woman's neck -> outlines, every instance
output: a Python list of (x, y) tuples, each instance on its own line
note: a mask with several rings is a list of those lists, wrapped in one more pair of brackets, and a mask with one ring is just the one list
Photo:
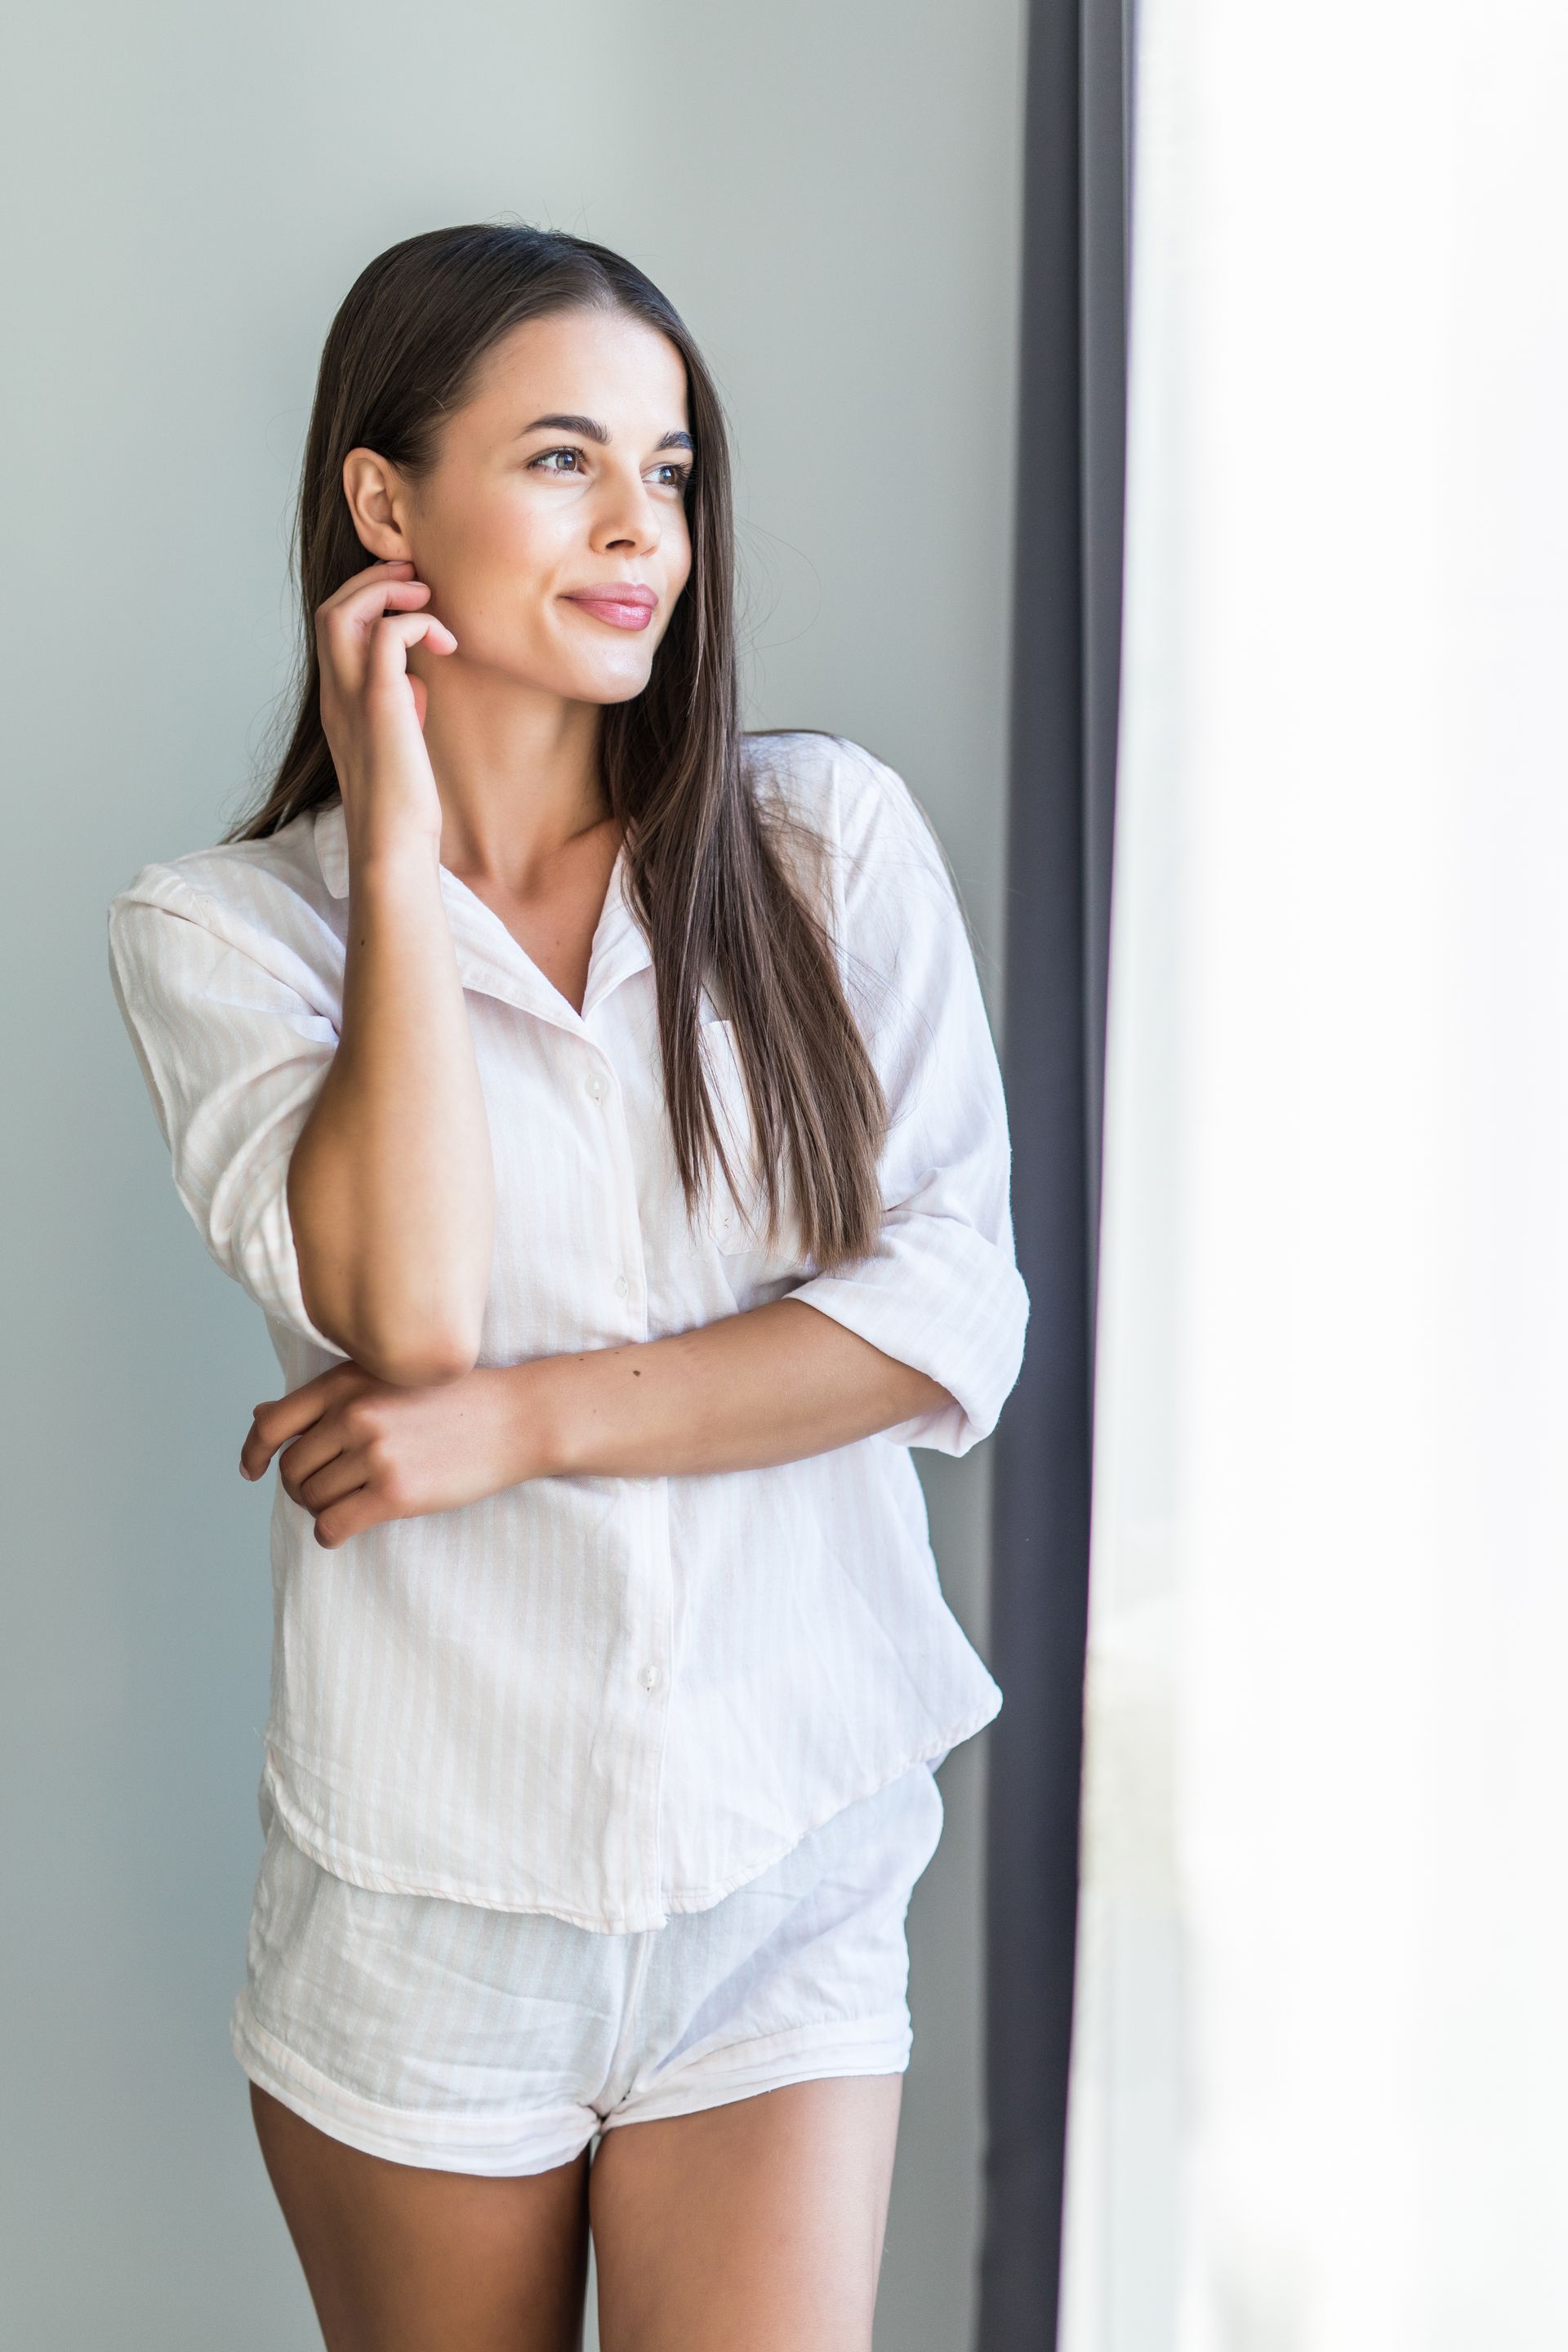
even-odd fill
[(599, 761), (601, 707), (536, 690), (464, 663), (460, 652), (420, 668), (428, 687), (425, 734), (443, 811), (441, 863), (462, 878), (526, 895), (537, 875), (573, 840), (611, 816)]

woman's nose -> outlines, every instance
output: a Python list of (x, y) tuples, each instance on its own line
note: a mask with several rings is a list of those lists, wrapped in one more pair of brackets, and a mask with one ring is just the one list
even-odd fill
[(640, 476), (629, 480), (622, 478), (606, 483), (602, 503), (595, 522), (594, 543), (600, 547), (624, 546), (643, 550), (658, 545), (660, 535), (660, 521), (657, 507)]

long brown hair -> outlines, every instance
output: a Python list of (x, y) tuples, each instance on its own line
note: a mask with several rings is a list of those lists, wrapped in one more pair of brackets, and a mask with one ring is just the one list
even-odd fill
[(869, 1254), (881, 1220), (876, 1163), (887, 1117), (881, 1087), (842, 990), (833, 948), (819, 918), (797, 893), (752, 779), (739, 721), (731, 490), (725, 420), (714, 383), (687, 328), (665, 296), (623, 256), (570, 235), (514, 225), (477, 224), (427, 232), (389, 247), (363, 271), (336, 313), (323, 348), (300, 478), (294, 541), (305, 646), (293, 728), (269, 791), (228, 838), (258, 839), (338, 795), (338, 780), (321, 721), (321, 674), (312, 623), (316, 608), (367, 562), (342, 489), (342, 464), (352, 447), (366, 446), (412, 477), (434, 465), (442, 423), (462, 403), (484, 353), (521, 321), (577, 307), (616, 307), (658, 329), (685, 361), (695, 462), (686, 499), (693, 565), (642, 694), (603, 709), (599, 756), (612, 810), (624, 829), (629, 903), (649, 942), (656, 984), (664, 1087), (677, 1164), (689, 1211), (718, 1165), (733, 1175), (699, 1055), (700, 991), (713, 988), (731, 1024), (750, 1102), (769, 1231), (777, 1235), (789, 1207), (806, 1251), (824, 1268)]

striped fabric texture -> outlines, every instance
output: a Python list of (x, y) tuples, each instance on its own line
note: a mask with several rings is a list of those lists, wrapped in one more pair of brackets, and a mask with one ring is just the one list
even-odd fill
[[(277, 1486), (272, 1517), (274, 1654), (263, 1784), (289, 1838), (328, 1871), (363, 1886), (553, 1916), (590, 1929), (626, 1934), (718, 1903), (844, 1807), (974, 1733), (996, 1712), (1001, 1694), (942, 1598), (911, 1445), (962, 1454), (991, 1430), (1019, 1369), (1027, 1304), (1014, 1256), (1003, 1090), (964, 923), (939, 847), (905, 784), (885, 763), (845, 739), (806, 733), (747, 739), (753, 787), (779, 816), (801, 887), (820, 906), (892, 1115), (879, 1169), (885, 1216), (876, 1252), (825, 1276), (785, 1233), (771, 1246), (755, 1231), (759, 1169), (742, 1149), (736, 1182), (688, 1218), (663, 1109), (652, 965), (616, 866), (595, 936), (581, 1015), (548, 982), (493, 912), (448, 871), (440, 877), (468, 1005), (495, 1160), (499, 1231), (480, 1360), (491, 1365), (663, 1336), (793, 1295), (940, 1381), (953, 1404), (882, 1434), (785, 1466), (707, 1476), (540, 1479), (452, 1511), (374, 1528), (323, 1553), (309, 1516)], [(289, 1159), (339, 1038), (349, 875), (343, 813), (336, 803), (260, 842), (226, 845), (144, 868), (110, 907), (110, 972), (184, 1202), (211, 1255), (262, 1308), (289, 1390), (342, 1359), (304, 1311), (285, 1192)], [(703, 1049), (722, 1115), (744, 1145), (751, 1117), (723, 1008), (706, 1003)]]
[(249, 2078), (331, 2137), (392, 2161), (472, 2174), (517, 2176), (572, 2162), (601, 2129), (692, 2114), (805, 2079), (904, 2072), (912, 2048), (905, 1921), (911, 1891), (939, 1842), (943, 1803), (930, 1769), (921, 1764), (826, 1822), (723, 1901), (640, 1935), (595, 1935), (556, 1918), (359, 1888), (320, 1868), (282, 1831), (263, 1793), (265, 1844), (249, 1927), (247, 1980), (231, 2014), (231, 2045)]

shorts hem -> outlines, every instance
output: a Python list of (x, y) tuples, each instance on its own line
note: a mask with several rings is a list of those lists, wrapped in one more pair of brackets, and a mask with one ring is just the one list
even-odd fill
[(907, 2071), (913, 2039), (907, 2014), (832, 2027), (796, 2027), (703, 2053), (647, 2090), (636, 2091), (601, 2117), (595, 2110), (562, 2110), (557, 2131), (490, 2118), (455, 2118), (436, 2128), (430, 2117), (372, 2102), (300, 2058), (254, 2018), (247, 1992), (240, 1992), (231, 2015), (230, 2040), (237, 2060), (251, 2081), (328, 2137), (374, 2157), (407, 2166), (489, 2177), (518, 2177), (548, 2171), (574, 2160), (598, 2134), (630, 2125), (694, 2115), (809, 2080), (900, 2074)]
[(602, 2120), (603, 2130), (698, 2113), (805, 2081), (868, 2075), (900, 2074), (907, 2071), (913, 2041), (907, 2011), (902, 2017), (860, 2021), (848, 2027), (800, 2027), (738, 2042), (695, 2058), (685, 2067), (671, 2070), (609, 2111)]
[(247, 1992), (240, 1993), (231, 2014), (230, 2039), (236, 2058), (251, 2081), (329, 2137), (369, 2155), (412, 2167), (491, 2177), (513, 2177), (545, 2172), (574, 2160), (600, 2128), (597, 2115), (569, 2109), (561, 2111), (558, 2138), (535, 2124), (531, 2130), (486, 2118), (453, 2118), (437, 2128), (431, 2117), (372, 2102), (300, 2058), (254, 2018)]

